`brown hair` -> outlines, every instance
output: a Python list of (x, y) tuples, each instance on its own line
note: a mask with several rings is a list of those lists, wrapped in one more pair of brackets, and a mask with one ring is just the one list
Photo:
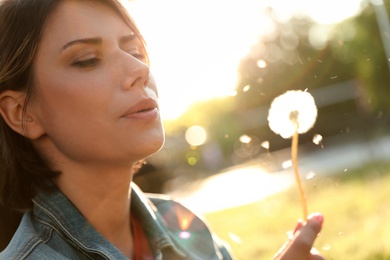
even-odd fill
[[(24, 112), (34, 92), (34, 78), (33, 63), (45, 24), (48, 18), (63, 0), (1, 0), (0, 6), (0, 93), (6, 90), (24, 91), (27, 97), (24, 107)], [(21, 210), (31, 209), (32, 205), (31, 200), (38, 190), (47, 190), (53, 187), (51, 179), (60, 173), (50, 169), (47, 163), (34, 148), (29, 140), (11, 129), (2, 117), (0, 118), (0, 203), (6, 207)], [(119, 0), (94, 0), (104, 3), (113, 9), (130, 27), (141, 40), (146, 48), (145, 43), (135, 24)]]

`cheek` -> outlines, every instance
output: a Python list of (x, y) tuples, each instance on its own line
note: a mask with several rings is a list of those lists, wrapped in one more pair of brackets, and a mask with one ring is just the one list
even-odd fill
[(72, 122), (74, 123), (78, 120), (85, 120), (93, 111), (97, 109), (97, 105), (93, 104), (95, 99), (92, 96), (97, 93), (95, 92), (88, 91), (82, 86), (75, 84), (63, 84), (59, 81), (53, 82), (48, 81), (47, 84), (41, 85), (37, 92), (37, 96), (34, 103), (40, 119), (45, 125), (50, 126), (60, 124), (68, 124)]
[(76, 104), (74, 98), (66, 92), (61, 90), (59, 87), (54, 88), (52, 87), (48, 87), (48, 85), (43, 85), (39, 90), (38, 95), (36, 99), (36, 107), (40, 110), (38, 110), (44, 117), (52, 115), (52, 116), (59, 115), (63, 112), (73, 108)]

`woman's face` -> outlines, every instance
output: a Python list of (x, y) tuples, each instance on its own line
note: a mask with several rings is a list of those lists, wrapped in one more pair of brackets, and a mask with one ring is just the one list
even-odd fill
[(46, 134), (40, 139), (34, 142), (40, 151), (58, 165), (62, 162), (103, 163), (132, 163), (148, 156), (160, 149), (164, 141), (164, 135), (157, 102), (157, 91), (154, 80), (149, 77), (149, 68), (146, 60), (144, 47), (126, 23), (111, 9), (105, 5), (96, 1), (64, 0), (47, 21), (34, 63), (34, 82), (36, 91), (32, 100), (31, 108), (36, 115)]

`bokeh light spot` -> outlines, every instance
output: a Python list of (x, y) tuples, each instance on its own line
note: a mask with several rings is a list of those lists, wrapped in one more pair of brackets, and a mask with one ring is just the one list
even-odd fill
[(247, 144), (251, 142), (252, 138), (250, 136), (246, 135), (241, 135), (239, 139), (241, 143), (243, 143)]
[(196, 164), (197, 163), (197, 159), (194, 157), (189, 157), (187, 160), (188, 164), (192, 166)]
[(261, 59), (257, 61), (257, 66), (260, 68), (266, 68), (267, 66), (267, 64), (265, 60)]
[(198, 146), (202, 145), (206, 142), (207, 138), (207, 134), (206, 130), (202, 127), (198, 125), (196, 125), (188, 128), (185, 134), (185, 138), (188, 143), (193, 146)]

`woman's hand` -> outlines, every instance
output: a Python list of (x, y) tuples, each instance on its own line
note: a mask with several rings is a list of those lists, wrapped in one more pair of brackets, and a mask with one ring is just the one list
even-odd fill
[(282, 247), (275, 256), (273, 260), (324, 260), (325, 258), (321, 256), (317, 250), (313, 246), (315, 240), (317, 236), (320, 232), (322, 227), (323, 220), (323, 216), (319, 213), (311, 214), (306, 224), (299, 221), (291, 237)]

